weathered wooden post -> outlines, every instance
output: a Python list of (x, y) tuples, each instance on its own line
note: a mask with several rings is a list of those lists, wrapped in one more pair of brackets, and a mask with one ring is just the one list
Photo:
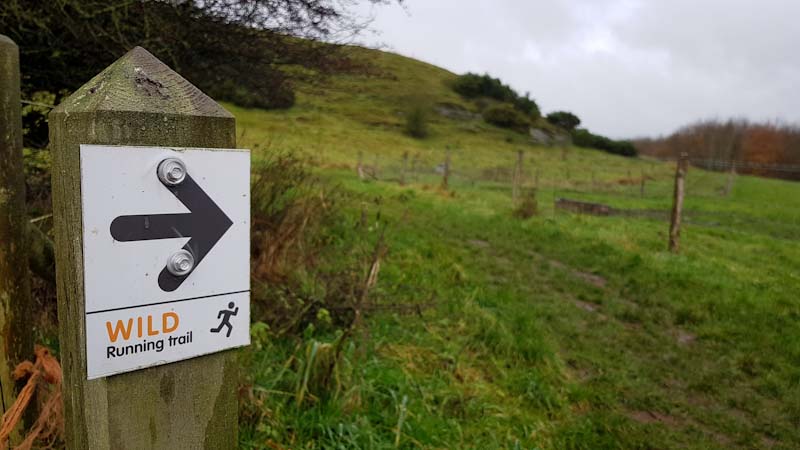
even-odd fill
[(363, 152), (359, 150), (358, 154), (357, 171), (358, 177), (362, 180), (364, 179), (363, 158)]
[[(248, 247), (249, 243), (249, 153), (235, 150), (235, 119), (231, 114), (145, 50), (137, 47), (112, 64), (53, 110), (49, 116), (51, 145), (58, 301), (67, 449), (233, 449), (237, 447), (237, 366), (234, 351), (219, 351), (249, 342), (249, 279)], [(218, 332), (226, 322), (228, 337)], [(230, 282), (242, 287), (235, 293)], [(136, 303), (119, 304), (129, 298)], [(218, 331), (212, 328), (222, 318)]]
[(446, 146), (445, 157), (443, 168), (443, 176), (441, 185), (441, 189), (446, 190), (448, 189), (450, 170), (450, 163), (451, 151), (450, 146)]
[(25, 205), (25, 187), (23, 166), (19, 58), (18, 46), (6, 36), (0, 35), (0, 386), (2, 390), (3, 414), (16, 398), (15, 384), (11, 375), (16, 364), (33, 355), (33, 324), (28, 263), (28, 243), (27, 232), (28, 222)]
[(519, 198), (519, 193), (522, 174), (523, 154), (523, 150), (517, 150), (517, 157), (515, 165), (513, 172), (512, 181), (512, 201), (516, 202)]
[(414, 181), (418, 181), (417, 168), (419, 157), (419, 153), (415, 153), (412, 159), (411, 166), (411, 177)]
[(537, 167), (535, 174), (535, 188), (538, 192), (540, 186), (539, 185), (540, 175), (541, 169)]
[(406, 183), (406, 174), (408, 163), (408, 151), (405, 151), (402, 156), (402, 160), (401, 171), (399, 181), (400, 179), (400, 185), (405, 185)]
[(669, 250), (674, 253), (679, 252), (680, 242), (680, 231), (683, 205), (685, 190), (685, 179), (688, 168), (688, 154), (684, 152), (680, 156), (677, 162), (675, 178), (673, 204), (670, 226), (669, 237)]
[(644, 198), (645, 194), (645, 188), (646, 178), (644, 169), (642, 167), (641, 171), (640, 188), (640, 198)]

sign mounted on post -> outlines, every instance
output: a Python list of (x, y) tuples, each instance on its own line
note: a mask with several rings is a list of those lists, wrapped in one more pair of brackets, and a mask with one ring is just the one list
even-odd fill
[(250, 152), (245, 150), (80, 145), (86, 330), (87, 378), (92, 379), (186, 359), (249, 344), (249, 316)]

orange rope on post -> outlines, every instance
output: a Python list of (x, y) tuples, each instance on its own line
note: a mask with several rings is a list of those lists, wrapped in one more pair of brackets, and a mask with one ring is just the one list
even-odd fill
[[(35, 351), (36, 357), (35, 364), (25, 360), (15, 368), (13, 375), (17, 381), (29, 375), (28, 380), (20, 392), (15, 402), (2, 417), (2, 425), (0, 425), (0, 449), (8, 449), (8, 438), (22, 417), (34, 394), (38, 391), (41, 403), (39, 416), (24, 440), (14, 450), (28, 450), (32, 448), (35, 442), (39, 440), (43, 443), (51, 442), (62, 437), (64, 428), (63, 409), (61, 397), (62, 370), (59, 363), (46, 347), (36, 345)], [(50, 447), (45, 444), (44, 448)]]

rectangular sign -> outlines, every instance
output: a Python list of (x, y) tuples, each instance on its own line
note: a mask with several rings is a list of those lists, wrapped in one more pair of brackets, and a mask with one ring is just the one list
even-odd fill
[(87, 377), (93, 379), (181, 360), (249, 344), (249, 317), (250, 155), (249, 150), (82, 145), (80, 150), (83, 221), (83, 244), (86, 327)]

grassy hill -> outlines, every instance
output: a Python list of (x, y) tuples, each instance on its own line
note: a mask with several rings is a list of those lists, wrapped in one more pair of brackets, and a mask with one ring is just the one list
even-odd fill
[[(254, 345), (242, 354), (248, 375), (240, 438), (243, 448), (797, 448), (800, 444), (800, 231), (800, 184), (738, 176), (729, 195), (722, 194), (728, 175), (690, 169), (681, 255), (666, 252), (667, 223), (661, 218), (671, 205), (672, 164), (613, 156), (592, 150), (536, 147), (524, 135), (496, 128), (466, 114), (478, 112), (475, 105), (458, 97), (445, 84), (456, 76), (437, 67), (390, 53), (353, 49), (380, 69), (372, 76), (341, 76), (299, 89), (297, 105), (288, 111), (247, 110), (228, 105), (237, 118), (241, 146), (252, 148), (257, 161), (285, 151), (307, 156), (326, 187), (337, 186), (344, 197), (334, 206), (344, 221), (326, 228), (324, 250), (334, 255), (379, 241), (384, 229), (387, 250), (370, 297), (372, 307), (358, 327), (346, 330), (321, 316), (301, 334), (282, 334), (254, 324)], [(523, 150), (526, 193), (535, 186), (539, 213), (525, 220), (514, 216), (510, 179), (519, 150)], [(435, 110), (462, 111), (460, 120), (433, 112), (430, 137), (419, 141), (403, 134), (404, 112), (423, 101)], [(608, 218), (555, 211), (554, 200), (561, 197), (605, 203), (625, 212)], [(435, 167), (442, 162), (450, 145), (453, 174), (445, 191)], [(407, 151), (416, 168), (401, 186), (403, 155)], [(359, 155), (370, 176), (363, 180), (355, 173)]]

